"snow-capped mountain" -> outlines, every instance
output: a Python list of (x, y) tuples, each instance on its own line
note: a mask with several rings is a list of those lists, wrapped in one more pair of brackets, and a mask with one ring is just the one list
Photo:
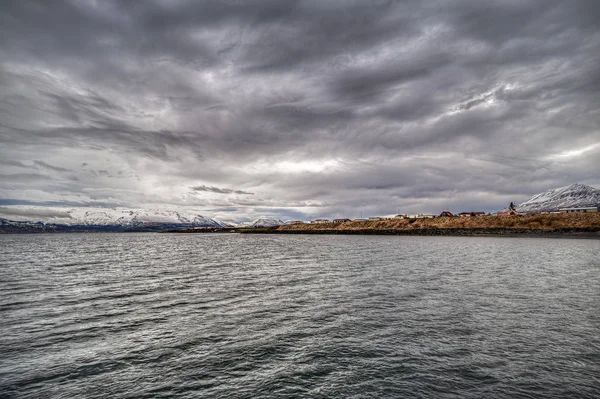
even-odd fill
[(517, 211), (521, 213), (533, 213), (557, 211), (562, 208), (585, 207), (600, 207), (600, 190), (593, 187), (576, 183), (569, 186), (549, 190), (545, 192), (537, 194), (521, 204), (517, 205)]
[(44, 207), (41, 211), (32, 206), (28, 207), (23, 206), (19, 208), (22, 214), (29, 214), (34, 215), (38, 212), (45, 215), (39, 217), (31, 216), (32, 220), (11, 220), (7, 218), (0, 218), (0, 231), (20, 232), (65, 231), (86, 231), (90, 230), (111, 231), (119, 231), (146, 230), (157, 231), (168, 229), (203, 227), (223, 227), (227, 225), (212, 219), (195, 213), (166, 210), (146, 210), (119, 208), (115, 209), (107, 208), (75, 208), (71, 209), (57, 208), (48, 208)]
[(283, 225), (288, 224), (288, 223), (279, 219), (265, 218), (260, 218), (247, 222), (240, 223), (237, 227), (270, 227)]
[(221, 223), (198, 214), (190, 213), (184, 213), (177, 211), (163, 210), (123, 209), (125, 208), (109, 209), (102, 209), (76, 208), (68, 211), (72, 219), (66, 224), (101, 225), (133, 225), (153, 223), (156, 224), (181, 224), (199, 226), (207, 226), (222, 227)]

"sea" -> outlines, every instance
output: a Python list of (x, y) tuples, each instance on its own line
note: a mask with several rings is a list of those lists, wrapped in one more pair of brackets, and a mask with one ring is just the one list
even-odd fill
[(0, 235), (0, 398), (600, 398), (600, 239), (293, 235), (112, 233), (78, 234)]

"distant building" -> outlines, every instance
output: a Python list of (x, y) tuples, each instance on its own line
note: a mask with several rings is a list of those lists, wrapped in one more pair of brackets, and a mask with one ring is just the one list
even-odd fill
[(430, 214), (410, 214), (405, 216), (407, 217), (405, 218), (414, 219), (423, 219), (430, 218), (434, 218), (438, 215)]
[(290, 223), (294, 225), (297, 224), (304, 224), (304, 222), (299, 220), (295, 220)]
[(485, 214), (485, 212), (462, 212), (458, 214), (458, 216), (463, 217), (467, 217), (484, 216)]
[(320, 219), (316, 219), (312, 221), (312, 223), (319, 224), (327, 223), (331, 222), (327, 219), (319, 218)]
[(438, 216), (443, 217), (454, 217), (454, 215), (449, 211), (442, 211), (440, 215)]
[(368, 220), (373, 221), (380, 221), (385, 219), (383, 217), (375, 216), (373, 217), (369, 217)]
[(407, 216), (403, 214), (389, 214), (391, 215), (387, 215), (380, 217), (384, 220), (394, 220), (403, 219)]
[(332, 221), (335, 223), (342, 223), (351, 221), (350, 219), (346, 218), (337, 218)]
[(353, 221), (366, 221), (369, 219), (361, 218), (357, 218), (355, 219), (351, 220)]
[(500, 211), (495, 215), (502, 216), (509, 216), (518, 215), (518, 212), (514, 210), (511, 210), (507, 211)]
[(562, 213), (591, 213), (598, 212), (598, 207), (577, 207), (575, 208), (565, 208), (560, 209), (558, 210)]

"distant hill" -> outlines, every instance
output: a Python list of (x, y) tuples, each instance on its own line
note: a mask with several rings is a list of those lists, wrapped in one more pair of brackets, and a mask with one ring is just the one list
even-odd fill
[(529, 213), (552, 212), (563, 208), (584, 207), (600, 207), (600, 190), (593, 187), (576, 183), (569, 186), (549, 190), (535, 195), (526, 201), (516, 206), (518, 212), (523, 213)]
[(18, 221), (14, 221), (0, 218), (0, 233), (32, 233), (53, 232), (57, 230), (51, 225), (48, 225), (42, 222)]

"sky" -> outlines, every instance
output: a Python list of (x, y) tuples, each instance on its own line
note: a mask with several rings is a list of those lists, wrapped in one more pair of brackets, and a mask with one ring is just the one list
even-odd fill
[(28, 218), (42, 217), (58, 207), (94, 207), (189, 210), (222, 220), (244, 220), (260, 216), (295, 219), (373, 216), (396, 213), (439, 213), (443, 208), (455, 211), (495, 211), (539, 192), (577, 182), (600, 188), (600, 0), (559, 0), (303, 1), (200, 1), (160, 0), (134, 1), (90, 0), (52, 1), (3, 0), (0, 6), (0, 207), (5, 218), (22, 213), (22, 205), (28, 205)]

